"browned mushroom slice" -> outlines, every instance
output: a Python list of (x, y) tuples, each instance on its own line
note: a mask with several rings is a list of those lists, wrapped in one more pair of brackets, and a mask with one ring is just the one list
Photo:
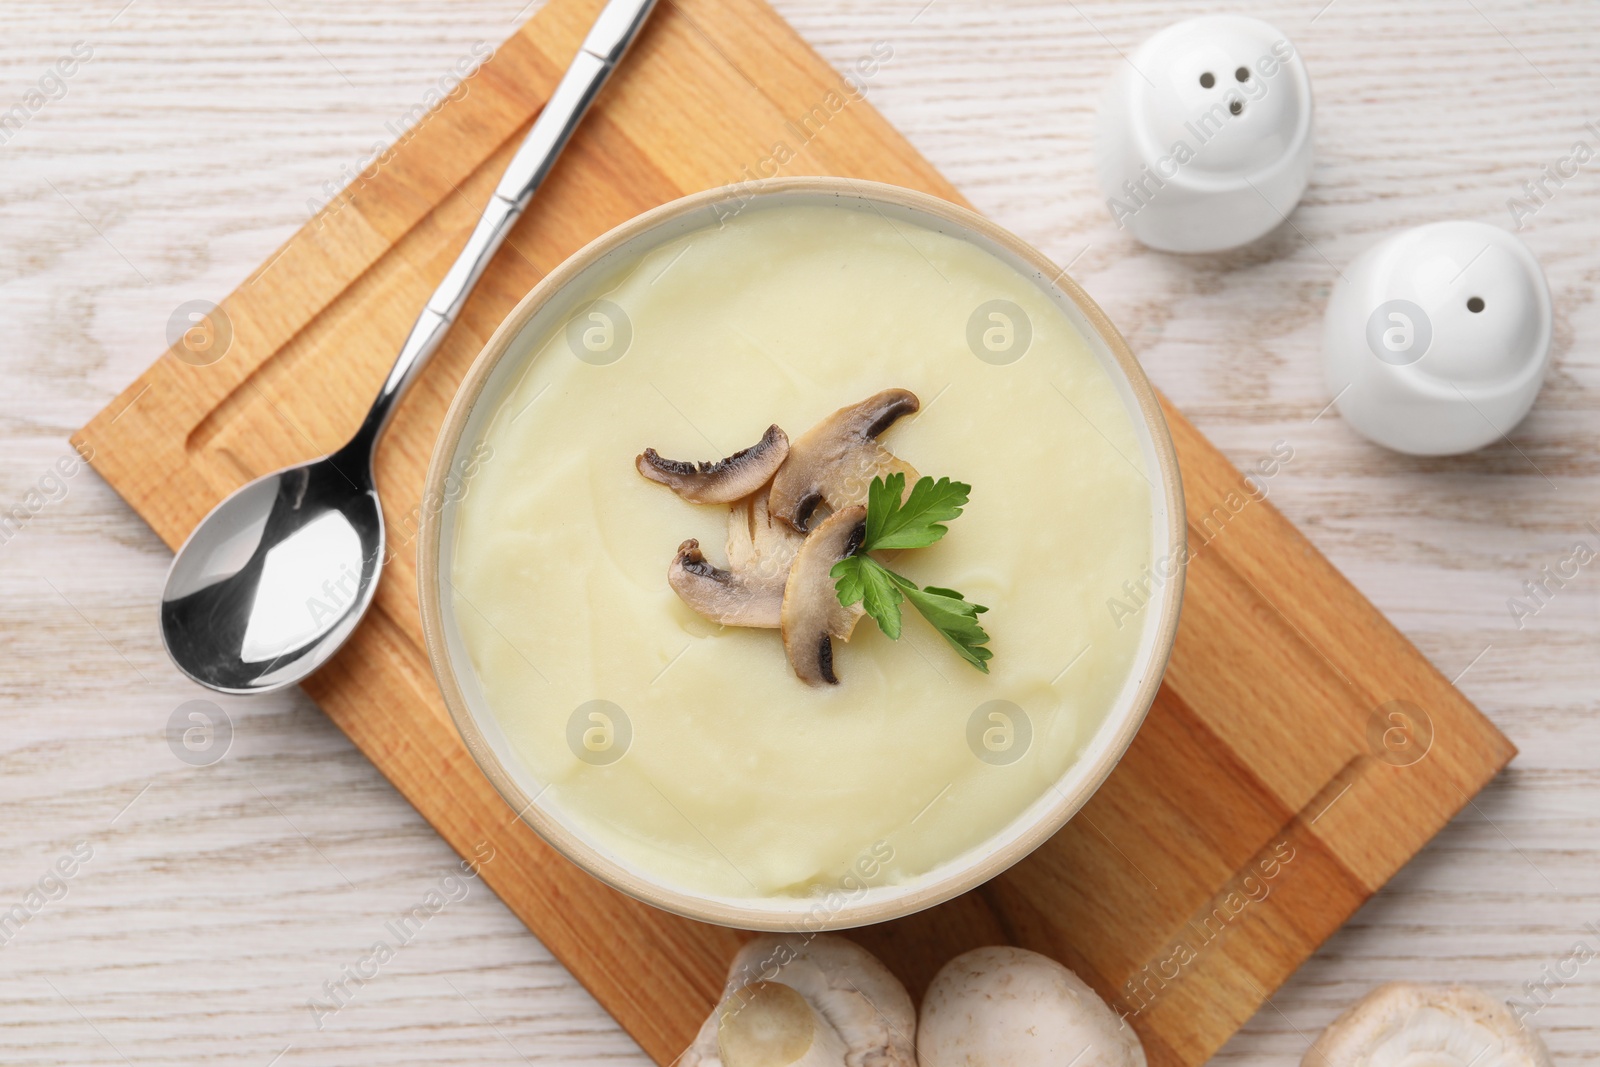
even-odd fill
[(769, 505), (773, 514), (803, 533), (820, 505), (835, 511), (866, 502), (871, 480), (898, 472), (905, 473), (907, 487), (916, 484), (917, 471), (887, 451), (876, 439), (898, 419), (919, 409), (919, 399), (907, 389), (890, 389), (837, 411), (795, 441), (773, 481)]
[(708, 619), (721, 624), (761, 628), (778, 628), (784, 591), (791, 564), (805, 536), (772, 519), (767, 510), (767, 494), (764, 490), (733, 504), (729, 517), (727, 541), (728, 569), (718, 568), (706, 560), (696, 540), (684, 541), (669, 569), (669, 584), (689, 606)]
[(637, 469), (646, 478), (666, 485), (686, 500), (702, 504), (731, 503), (756, 492), (770, 479), (788, 455), (790, 443), (785, 431), (772, 424), (757, 443), (720, 460), (699, 462), (663, 459), (654, 449), (646, 449), (636, 460)]
[(705, 618), (723, 625), (759, 628), (776, 628), (780, 626), (784, 587), (782, 583), (749, 582), (740, 572), (716, 567), (704, 558), (697, 539), (688, 539), (681, 544), (668, 572), (668, 583), (684, 602)]
[(847, 607), (840, 603), (830, 569), (859, 546), (866, 515), (865, 507), (858, 505), (840, 509), (821, 522), (801, 545), (790, 570), (782, 600), (781, 629), (785, 650), (798, 677), (809, 685), (838, 684), (833, 661), (833, 638), (848, 641), (864, 609), (860, 603)]

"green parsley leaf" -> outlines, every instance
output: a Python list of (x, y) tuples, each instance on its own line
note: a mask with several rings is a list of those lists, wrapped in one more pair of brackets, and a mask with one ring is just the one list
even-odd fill
[(943, 523), (958, 517), (969, 498), (971, 486), (944, 478), (922, 477), (906, 496), (904, 474), (898, 473), (874, 479), (869, 488), (863, 543), (857, 553), (837, 562), (831, 570), (840, 604), (848, 607), (859, 602), (889, 638), (898, 640), (902, 631), (901, 602), (909, 600), (926, 621), (970, 664), (987, 675), (993, 651), (986, 647), (990, 637), (976, 619), (989, 608), (968, 601), (956, 590), (932, 586), (922, 588), (866, 554), (870, 551), (925, 547), (939, 541), (949, 530)]
[(875, 619), (884, 633), (892, 639), (898, 639), (901, 632), (901, 613), (899, 605), (904, 598), (894, 575), (874, 559), (864, 555), (853, 555), (841, 560), (829, 571), (836, 580), (836, 590), (841, 604), (847, 607), (862, 601), (865, 611)]
[(969, 602), (958, 592), (931, 586), (921, 589), (899, 575), (893, 575), (907, 599), (960, 656), (983, 673), (989, 673), (987, 661), (993, 657), (993, 651), (986, 647), (989, 636), (977, 620), (977, 615), (988, 610), (985, 606)]
[(949, 531), (943, 524), (959, 516), (969, 498), (972, 486), (945, 478), (936, 480), (926, 476), (920, 479), (904, 499), (905, 474), (895, 473), (886, 478), (874, 478), (868, 492), (868, 512), (862, 551), (920, 548), (934, 544)]
[[(965, 600), (963, 594), (953, 590), (930, 586), (925, 586), (924, 591), (931, 594), (935, 594), (959, 600)], [(974, 613), (983, 613), (989, 610), (986, 606), (972, 604), (971, 607)]]

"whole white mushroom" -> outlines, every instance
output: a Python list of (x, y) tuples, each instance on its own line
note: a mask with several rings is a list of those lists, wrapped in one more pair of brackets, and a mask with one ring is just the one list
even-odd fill
[(1397, 1065), (1412, 1067), (1552, 1067), (1549, 1055), (1538, 1035), (1515, 1019), (1506, 1007), (1474, 987), (1455, 985), (1443, 986), (1398, 982), (1380, 986), (1332, 1021), (1302, 1058), (1302, 1067), (1359, 1067)]
[(842, 937), (826, 934), (808, 938), (767, 935), (755, 937), (734, 957), (724, 995), (680, 1061), (681, 1067), (915, 1067), (915, 1010), (904, 987), (875, 956)]
[(1143, 1067), (1147, 1058), (1135, 1032), (1073, 972), (1046, 956), (1010, 945), (975, 949), (951, 960), (938, 972), (924, 999), (920, 1015), (917, 1045), (919, 1067)]

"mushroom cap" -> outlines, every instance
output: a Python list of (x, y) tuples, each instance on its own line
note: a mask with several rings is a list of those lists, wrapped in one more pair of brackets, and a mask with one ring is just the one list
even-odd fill
[(805, 539), (795, 556), (786, 583), (781, 610), (781, 629), (784, 646), (796, 675), (809, 685), (838, 684), (833, 664), (834, 638), (848, 641), (865, 609), (861, 602), (848, 606), (840, 603), (831, 569), (858, 546), (867, 508), (857, 505), (834, 512)]
[(1414, 1067), (1551, 1067), (1550, 1057), (1538, 1035), (1518, 1021), (1504, 1005), (1473, 986), (1395, 982), (1379, 986), (1329, 1024), (1301, 1060), (1302, 1067), (1361, 1067), (1392, 1064)]
[(1042, 954), (1011, 946), (991, 946), (967, 952), (950, 961), (937, 973), (922, 1002), (917, 1045), (920, 1067), (948, 1067), (971, 1064), (998, 1067), (1145, 1067), (1146, 1056), (1136, 1034), (1092, 989), (1070, 970)]
[(648, 448), (636, 458), (636, 467), (644, 478), (669, 486), (683, 499), (702, 504), (730, 503), (755, 493), (767, 483), (785, 460), (790, 450), (790, 442), (784, 431), (775, 424), (769, 427), (757, 443), (720, 460), (697, 462), (664, 459), (652, 448)]
[(916, 1012), (903, 985), (873, 954), (841, 936), (825, 934), (810, 937), (795, 935), (759, 935), (744, 945), (731, 963), (724, 999), (706, 1020), (694, 1042), (679, 1061), (679, 1067), (726, 1067), (718, 1047), (718, 1032), (731, 1008), (736, 1008), (752, 986), (777, 983), (797, 991), (844, 1043), (841, 1067), (912, 1067), (915, 1063)]
[(908, 487), (919, 479), (915, 470), (885, 449), (876, 439), (903, 415), (918, 412), (921, 403), (913, 392), (904, 389), (890, 389), (836, 411), (795, 441), (773, 479), (770, 503), (772, 514), (802, 532), (808, 531), (814, 511), (822, 504), (835, 511), (866, 502), (871, 480), (898, 472), (905, 474)]

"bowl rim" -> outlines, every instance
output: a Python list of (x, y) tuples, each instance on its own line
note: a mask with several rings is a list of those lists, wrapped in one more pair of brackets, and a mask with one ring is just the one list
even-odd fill
[[(1185, 506), (1177, 456), (1158, 396), (1125, 340), (1095, 302), (1059, 267), (1030, 244), (974, 211), (926, 193), (884, 183), (837, 177), (790, 177), (717, 187), (688, 195), (647, 210), (595, 238), (547, 274), (505, 318), (476, 357), (457, 388), (437, 436), (426, 477), (417, 551), (417, 580), (425, 647), (436, 681), (457, 730), (475, 762), (510, 808), (557, 853), (606, 885), (660, 909), (703, 922), (740, 929), (814, 933), (880, 923), (932, 907), (992, 879), (1034, 851), (1081, 810), (1121, 760), (1144, 721), (1164, 677), (1178, 625), (1188, 559)], [(817, 898), (798, 898), (789, 912), (743, 906), (650, 881), (597, 849), (531, 798), (500, 762), (467, 703), (447, 647), (440, 559), (444, 506), (428, 507), (427, 501), (447, 501), (447, 483), (464, 429), (494, 370), (532, 318), (595, 262), (653, 229), (720, 202), (736, 201), (741, 212), (752, 200), (796, 193), (828, 195), (877, 203), (933, 217), (994, 244), (1037, 272), (1045, 289), (1056, 288), (1074, 304), (1103, 343), (1127, 381), (1151, 441), (1165, 497), (1167, 537), (1173, 572), (1162, 587), (1150, 656), (1128, 712), (1099, 755), (1098, 764), (1067, 792), (1056, 786), (1056, 802), (1040, 810), (1037, 801), (1016, 818), (1033, 817), (1033, 822), (995, 848), (992, 841), (1011, 832), (1016, 820), (966, 853), (974, 859), (935, 878), (924, 878), (893, 897), (848, 902), (816, 917)], [(1081, 759), (1069, 765), (1063, 776), (1080, 767)]]

